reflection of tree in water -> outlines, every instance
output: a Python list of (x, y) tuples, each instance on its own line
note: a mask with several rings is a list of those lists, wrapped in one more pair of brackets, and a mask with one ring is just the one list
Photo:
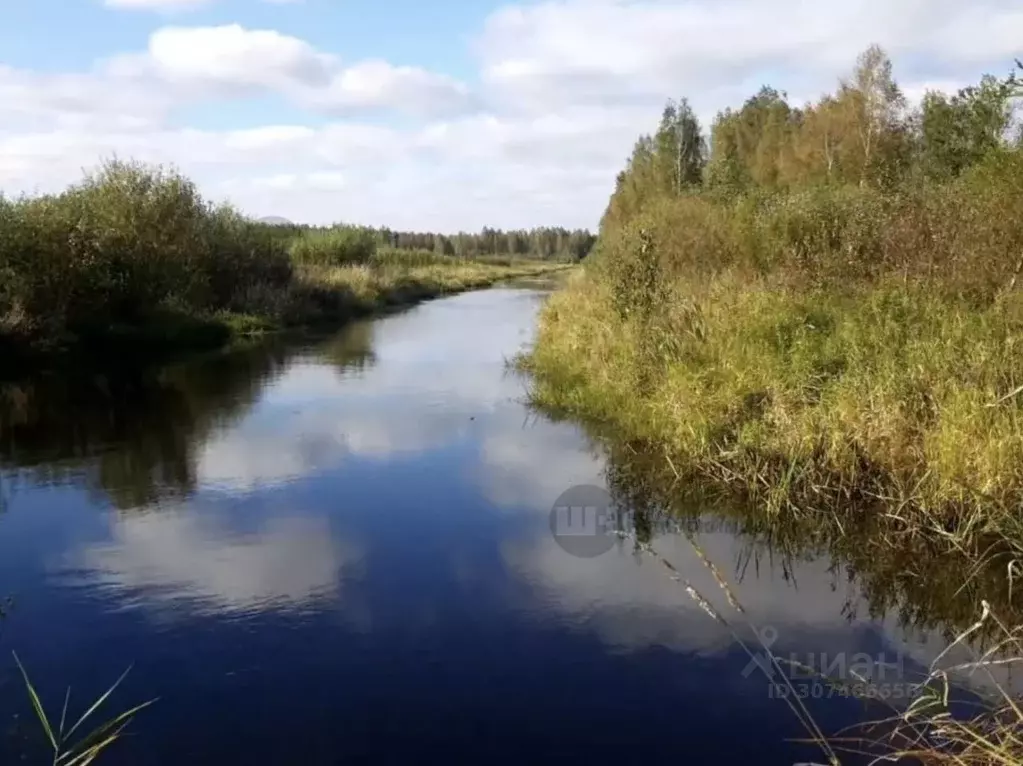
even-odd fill
[[(84, 482), (89, 488), (109, 497), (121, 509), (138, 508), (164, 497), (189, 493), (195, 488), (197, 456), (209, 435), (245, 414), (271, 382), (281, 374), (296, 351), (277, 341), (251, 348), (231, 351), (161, 368), (124, 368), (85, 375), (49, 375), (16, 383), (0, 384), (0, 465), (10, 477), (22, 473), (37, 483)], [(353, 333), (340, 333), (316, 348), (337, 367), (372, 364), (371, 329), (353, 327)]]
[[(661, 451), (645, 451), (642, 446), (603, 440), (608, 454), (607, 482), (616, 504), (631, 508), (637, 519), (647, 518), (647, 535), (679, 528), (693, 533), (728, 532), (745, 544), (733, 564), (740, 579), (756, 571), (765, 560), (790, 580), (796, 564), (828, 556), (833, 563), (833, 577), (856, 585), (873, 619), (895, 613), (903, 627), (943, 633), (948, 640), (977, 621), (981, 599), (987, 600), (1000, 618), (1012, 626), (1023, 621), (1018, 596), (1013, 596), (1007, 571), (1014, 554), (978, 536), (968, 547), (955, 547), (941, 534), (908, 533), (881, 505), (867, 506), (847, 501), (840, 507), (804, 512), (790, 511), (772, 514), (755, 509), (741, 497), (724, 491), (719, 485), (705, 486), (680, 481)], [(851, 620), (860, 604), (850, 601), (845, 612)], [(1016, 592), (1023, 590), (1023, 584), (1017, 583)]]
[(611, 492), (614, 505), (622, 512), (627, 515), (637, 544), (642, 545), (650, 543), (657, 535), (672, 532), (675, 528), (675, 524), (662, 498), (652, 491), (652, 487), (644, 482), (632, 480), (625, 472), (628, 463), (609, 460), (606, 467), (606, 475), (608, 487)]
[(333, 364), (340, 370), (362, 370), (376, 363), (376, 358), (373, 348), (373, 335), (375, 323), (371, 320), (362, 320), (351, 324), (317, 347), (318, 354), (325, 360)]

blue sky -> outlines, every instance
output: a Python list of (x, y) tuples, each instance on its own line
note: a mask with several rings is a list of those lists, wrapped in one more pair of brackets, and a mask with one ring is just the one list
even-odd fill
[(851, 69), (857, 53), (877, 41), (891, 54), (899, 80), (911, 101), (929, 88), (950, 89), (974, 82), (985, 72), (1004, 73), (1023, 50), (1023, 11), (1016, 0), (846, 0), (842, 4), (791, 0), (523, 0), (500, 3), (463, 0), (36, 0), (7, 4), (0, 30), (0, 191), (10, 194), (56, 191), (112, 155), (175, 166), (198, 182), (206, 197), (230, 201), (253, 215), (273, 214), (310, 222), (348, 221), (441, 231), (544, 225), (594, 226), (635, 136), (652, 128), (667, 97), (688, 96), (707, 125), (720, 108), (737, 104), (765, 83), (787, 90), (796, 102), (815, 99)]
[(473, 68), (466, 44), (498, 4), (482, 0), (387, 0), (306, 0), (302, 2), (260, 2), (237, 0), (202, 5), (190, 11), (120, 11), (90, 0), (34, 0), (30, 2), (6, 4), (0, 29), (0, 50), (7, 65), (63, 71), (87, 68), (95, 59), (126, 48), (144, 48), (152, 29), (167, 25), (213, 26), (242, 22), (248, 27), (271, 29), (305, 40), (321, 50), (343, 50), (345, 57), (355, 59), (382, 56), (396, 64), (418, 65), (464, 77), (472, 77)]

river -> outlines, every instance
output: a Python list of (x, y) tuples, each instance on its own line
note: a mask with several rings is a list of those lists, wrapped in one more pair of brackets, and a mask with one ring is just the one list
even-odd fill
[[(865, 597), (862, 583), (820, 549), (781, 553), (718, 517), (703, 518), (689, 537), (662, 528), (651, 536), (659, 558), (637, 551), (633, 540), (616, 538), (599, 556), (580, 556), (552, 534), (551, 511), (562, 492), (577, 486), (607, 486), (606, 453), (579, 425), (551, 421), (525, 406), (528, 382), (505, 363), (531, 339), (543, 289), (507, 286), (438, 300), (301, 343), (276, 341), (144, 371), (53, 377), (5, 387), (0, 439), (0, 591), (16, 599), (0, 639), (0, 758), (35, 757), (46, 749), (9, 651), (17, 650), (49, 707), (58, 715), (65, 685), (71, 684), (73, 713), (133, 665), (110, 710), (159, 697), (100, 761), (105, 764), (346, 763), (616, 763), (669, 758), (681, 762), (785, 764), (822, 758), (816, 748), (791, 742), (807, 733), (736, 637), (759, 637), (780, 655), (842, 667), (867, 659), (889, 669), (885, 688), (894, 689), (929, 662), (941, 647), (940, 630), (915, 629), (896, 609)], [(862, 719), (865, 704), (808, 681), (797, 690), (825, 731)], [(731, 607), (703, 557), (713, 562), (746, 611), (741, 620), (722, 625), (686, 592), (686, 583), (723, 613)]]

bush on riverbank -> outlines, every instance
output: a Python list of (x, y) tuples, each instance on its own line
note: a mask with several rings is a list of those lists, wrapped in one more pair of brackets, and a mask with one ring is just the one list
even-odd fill
[(294, 263), (304, 265), (334, 266), (357, 265), (368, 263), (377, 252), (377, 244), (371, 233), (366, 230), (348, 226), (339, 226), (326, 229), (314, 229), (302, 231), (296, 235), (290, 246), (290, 254)]
[[(912, 523), (966, 532), (984, 529), (1019, 535), (1015, 512), (1023, 502), (1023, 366), (1023, 151), (1007, 132), (1013, 80), (999, 84), (990, 79), (953, 97), (928, 96), (922, 115), (905, 111), (885, 60), (873, 49), (838, 93), (800, 111), (766, 88), (739, 111), (719, 115), (709, 162), (700, 150), (688, 108), (670, 106), (655, 137), (641, 139), (605, 213), (595, 262), (571, 288), (552, 299), (543, 316), (538, 342), (529, 364), (539, 373), (536, 396), (543, 403), (617, 423), (628, 435), (664, 444), (680, 471), (743, 484), (776, 509), (862, 494), (892, 498), (902, 514), (921, 510)], [(963, 114), (944, 128), (968, 132), (970, 116), (1000, 113), (999, 138), (965, 162), (945, 162), (933, 112), (935, 103), (956, 104)], [(697, 175), (680, 176), (680, 152), (693, 150)], [(825, 156), (819, 128), (826, 115), (834, 156)], [(857, 142), (874, 129), (873, 150)], [(989, 121), (976, 128), (978, 136), (991, 132)]]
[[(119, 347), (135, 342), (179, 347), (219, 345), (233, 334), (320, 321), (338, 321), (386, 305), (493, 282), (504, 277), (537, 272), (554, 266), (532, 261), (493, 260), (485, 265), (437, 254), (379, 249), (367, 230), (350, 227), (285, 229), (249, 221), (230, 207), (213, 205), (202, 199), (194, 184), (177, 173), (115, 160), (61, 194), (13, 200), (0, 198), (0, 351), (9, 360), (14, 352), (113, 343)], [(455, 269), (441, 278), (437, 269)]]
[(191, 182), (177, 174), (115, 161), (59, 195), (0, 202), (0, 274), (0, 330), (33, 343), (59, 342), (70, 334), (90, 334), (108, 326), (141, 325), (169, 311), (193, 316), (233, 308), (247, 291), (257, 286), (264, 290), (284, 289), (292, 281), (292, 266), (286, 250), (266, 236), (263, 229), (227, 207), (214, 207), (203, 200)]

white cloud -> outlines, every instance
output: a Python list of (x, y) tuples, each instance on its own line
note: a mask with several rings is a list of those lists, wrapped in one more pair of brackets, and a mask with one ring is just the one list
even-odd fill
[(836, 78), (850, 70), (857, 54), (875, 41), (915, 69), (957, 68), (972, 75), (977, 67), (995, 65), (1003, 69), (1018, 52), (1023, 30), (1023, 14), (1009, 0), (986, 0), (968, 5), (955, 0), (887, 2), (883, 0), (858, 0), (841, 4), (807, 3), (802, 0), (729, 0), (725, 3), (603, 0), (570, 0), (526, 6), (510, 6), (492, 15), (477, 43), (485, 80), (508, 99), (534, 108), (554, 108), (566, 102), (633, 102), (689, 94), (700, 107), (716, 109), (768, 82), (789, 89), (790, 93), (809, 96), (832, 87)]
[[(102, 127), (103, 116), (95, 114), (92, 123), (78, 129), (68, 126), (43, 132), (0, 132), (0, 188), (6, 191), (33, 190), (42, 192), (55, 191), (80, 178), (82, 168), (92, 168), (100, 158), (131, 157), (147, 162), (176, 165), (200, 184), (208, 196), (252, 200), (267, 192), (269, 206), (282, 202), (297, 211), (299, 221), (309, 216), (300, 210), (309, 200), (289, 198), (296, 190), (306, 193), (335, 192), (348, 189), (348, 185), (339, 183), (342, 177), (372, 184), (380, 176), (379, 163), (396, 140), (394, 130), (365, 125), (337, 124), (317, 129), (296, 125), (267, 126), (233, 131), (205, 131), (190, 129), (124, 129), (116, 124)], [(295, 183), (290, 188), (249, 182), (281, 174), (295, 174)], [(320, 215), (327, 221), (339, 216), (336, 200), (323, 199)]]
[(42, 73), (6, 66), (0, 64), (0, 137), (17, 132), (22, 135), (60, 129), (80, 131), (99, 129), (123, 131), (153, 131), (162, 125), (175, 103), (174, 95), (158, 89), (140, 87), (137, 82), (99, 72), (71, 73)]
[(284, 145), (291, 147), (296, 147), (306, 142), (316, 135), (316, 131), (304, 126), (291, 126), (287, 125), (271, 126), (231, 132), (224, 134), (225, 140), (225, 145), (231, 148), (243, 150), (261, 150)]
[[(787, 90), (795, 102), (818, 97), (850, 69), (858, 52), (875, 40), (889, 49), (906, 93), (914, 99), (933, 84), (956, 87), (976, 81), (984, 71), (1005, 72), (1023, 37), (1023, 14), (1013, 0), (901, 0), (853, 0), (839, 5), (798, 0), (553, 0), (508, 6), (489, 15), (473, 42), (479, 73), (463, 81), (425, 68), (373, 59), (357, 61), (272, 29), (251, 29), (239, 24), (205, 27), (170, 26), (155, 30), (142, 50), (111, 56), (85, 72), (45, 73), (0, 66), (0, 189), (6, 192), (54, 188), (77, 178), (80, 169), (112, 154), (175, 162), (212, 196), (228, 195), (250, 213), (323, 223), (339, 218), (406, 228), (452, 230), (556, 224), (593, 226), (637, 135), (654, 127), (665, 98), (688, 95), (705, 123), (722, 107), (739, 103), (765, 83)], [(235, 104), (254, 95), (282, 100), (292, 108), (286, 125), (271, 115), (233, 130), (196, 130), (188, 109), (200, 103), (230, 125)]]
[(409, 112), (424, 114), (460, 110), (469, 101), (469, 90), (465, 85), (452, 78), (415, 67), (395, 67), (383, 60), (368, 60), (356, 64), (338, 73), (324, 91), (311, 91), (305, 98), (310, 105), (332, 111), (342, 111), (348, 108), (399, 108)]
[(276, 191), (286, 191), (298, 189), (329, 191), (343, 190), (347, 184), (345, 175), (339, 172), (321, 171), (302, 174), (292, 173), (279, 173), (274, 175), (252, 178), (235, 182), (229, 181), (224, 184), (224, 189), (237, 192), (247, 187)]
[(190, 28), (170, 27), (157, 30), (150, 37), (147, 55), (150, 63), (158, 75), (170, 81), (182, 81), (240, 87), (264, 87), (270, 89), (286, 89), (297, 86), (316, 87), (327, 83), (336, 64), (336, 58), (319, 52), (305, 41), (270, 30), (248, 30), (236, 24), (226, 26)]
[(306, 41), (273, 30), (249, 29), (237, 24), (208, 27), (164, 27), (151, 33), (146, 51), (111, 56), (104, 64), (105, 73), (127, 80), (144, 81), (175, 94), (180, 101), (243, 96), (258, 93), (276, 93), (302, 107), (321, 112), (346, 114), (364, 110), (393, 110), (421, 115), (442, 114), (460, 111), (470, 103), (468, 87), (453, 78), (412, 66), (395, 66), (378, 59), (358, 61), (344, 67), (338, 56), (320, 51)]

